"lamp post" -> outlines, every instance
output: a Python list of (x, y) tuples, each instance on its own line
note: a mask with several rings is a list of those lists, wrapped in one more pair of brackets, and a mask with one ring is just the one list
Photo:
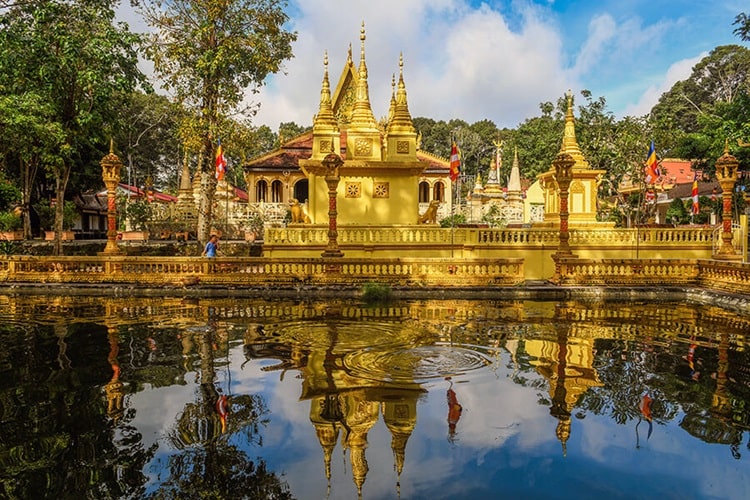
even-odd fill
[(118, 156), (113, 153), (113, 142), (111, 139), (109, 153), (103, 157), (100, 163), (102, 170), (102, 177), (107, 189), (107, 242), (102, 254), (107, 255), (116, 255), (120, 254), (120, 250), (117, 244), (116, 216), (116, 189), (121, 177), (122, 162)]
[(715, 163), (717, 177), (722, 190), (722, 244), (714, 258), (724, 260), (731, 260), (741, 258), (736, 253), (732, 243), (732, 232), (731, 228), (732, 216), (732, 197), (737, 178), (737, 172), (739, 163), (737, 159), (729, 153), (728, 146), (728, 141), (725, 141), (724, 153)]
[(328, 188), (329, 204), (329, 209), (328, 213), (329, 217), (328, 244), (326, 249), (321, 253), (322, 257), (343, 257), (343, 254), (339, 248), (337, 242), (337, 188), (340, 180), (339, 169), (343, 162), (341, 158), (334, 153), (329, 153), (322, 161), (326, 173), (325, 180)]
[(576, 257), (572, 253), (569, 246), (568, 219), (569, 215), (568, 206), (569, 189), (572, 179), (572, 169), (575, 163), (575, 159), (570, 154), (560, 152), (553, 161), (553, 165), (555, 172), (555, 180), (559, 188), (560, 206), (559, 215), (560, 219), (559, 238), (559, 243), (557, 252), (551, 256), (555, 264), (555, 270), (551, 281), (559, 284), (562, 280), (560, 259)]

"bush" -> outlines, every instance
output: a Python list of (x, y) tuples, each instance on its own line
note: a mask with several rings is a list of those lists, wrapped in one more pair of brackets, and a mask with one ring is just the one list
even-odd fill
[(151, 219), (153, 214), (153, 209), (151, 204), (144, 200), (137, 200), (127, 203), (123, 212), (125, 217), (136, 231), (144, 231), (148, 230), (148, 223)]
[(9, 211), (0, 212), (0, 231), (14, 231), (23, 228), (23, 221), (20, 216), (14, 213)]
[(388, 285), (376, 283), (366, 283), (362, 289), (362, 297), (365, 302), (370, 303), (386, 302), (392, 300), (392, 290)]
[(455, 214), (440, 220), (440, 226), (444, 228), (452, 227), (456, 226), (460, 224), (466, 224), (466, 217), (462, 214)]
[[(56, 208), (53, 204), (46, 200), (40, 201), (33, 205), (34, 209), (39, 217), (40, 225), (40, 229), (50, 231), (54, 229), (55, 213)], [(63, 209), (63, 230), (68, 230), (72, 229), (74, 223), (78, 213), (75, 203), (72, 201), (65, 201)]]

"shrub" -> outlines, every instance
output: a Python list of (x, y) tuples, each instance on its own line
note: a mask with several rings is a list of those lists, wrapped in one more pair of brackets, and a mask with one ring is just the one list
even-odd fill
[(149, 230), (147, 226), (153, 214), (153, 209), (151, 204), (144, 200), (135, 200), (125, 205), (124, 215), (134, 229), (138, 231), (144, 231)]
[(0, 231), (14, 231), (23, 228), (23, 221), (20, 216), (14, 213), (9, 211), (0, 212)]
[[(51, 231), (54, 227), (55, 213), (56, 207), (46, 200), (43, 200), (33, 205), (34, 209), (38, 215), (41, 229)], [(72, 201), (65, 201), (63, 208), (63, 230), (71, 230), (77, 216), (77, 209), (75, 203)]]
[(440, 220), (440, 226), (444, 228), (452, 227), (457, 225), (466, 223), (466, 217), (462, 214), (455, 214)]
[(392, 291), (389, 285), (374, 283), (366, 283), (362, 289), (362, 297), (365, 302), (370, 303), (386, 302), (392, 300)]

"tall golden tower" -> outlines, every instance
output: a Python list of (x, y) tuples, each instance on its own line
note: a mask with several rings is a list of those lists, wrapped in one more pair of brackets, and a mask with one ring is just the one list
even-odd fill
[[(602, 226), (601, 227), (613, 226), (613, 223), (597, 222), (597, 193), (600, 179), (607, 171), (592, 169), (582, 152), (576, 139), (575, 122), (573, 111), (573, 96), (570, 89), (567, 94), (567, 106), (564, 131), (560, 152), (571, 155), (575, 161), (572, 171), (573, 177), (569, 188), (568, 221), (570, 227)], [(537, 176), (544, 191), (545, 205), (544, 222), (537, 224), (543, 226), (554, 226), (560, 224), (560, 197), (555, 175), (554, 165), (549, 170)]]
[(313, 142), (311, 159), (317, 160), (321, 160), (331, 153), (339, 153), (341, 149), (340, 132), (338, 124), (334, 115), (331, 99), (331, 94), (328, 76), (328, 55), (326, 51), (324, 58), (324, 75), (321, 90), (321, 94), (318, 114), (315, 116), (313, 126)]
[(386, 160), (395, 162), (416, 161), (416, 153), (417, 133), (414, 127), (408, 107), (405, 85), (403, 75), (403, 54), (401, 54), (399, 61), (399, 75), (398, 88), (393, 105), (393, 112), (386, 129)]
[(359, 160), (378, 161), (382, 160), (382, 148), (380, 131), (372, 111), (369, 98), (368, 73), (365, 58), (365, 32), (364, 21), (362, 23), (360, 34), (361, 49), (355, 100), (352, 112), (351, 119), (347, 132), (346, 142), (347, 160)]

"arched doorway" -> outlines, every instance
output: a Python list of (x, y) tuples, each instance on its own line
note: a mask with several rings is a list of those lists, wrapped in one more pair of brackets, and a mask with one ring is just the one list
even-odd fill
[(309, 183), (307, 179), (299, 179), (294, 185), (293, 190), (294, 196), (300, 203), (304, 203), (308, 200), (309, 196)]
[(433, 199), (441, 202), (445, 201), (445, 187), (442, 181), (437, 181), (433, 187)]
[(430, 189), (428, 181), (421, 181), (419, 184), (419, 203), (428, 203), (430, 200)]

